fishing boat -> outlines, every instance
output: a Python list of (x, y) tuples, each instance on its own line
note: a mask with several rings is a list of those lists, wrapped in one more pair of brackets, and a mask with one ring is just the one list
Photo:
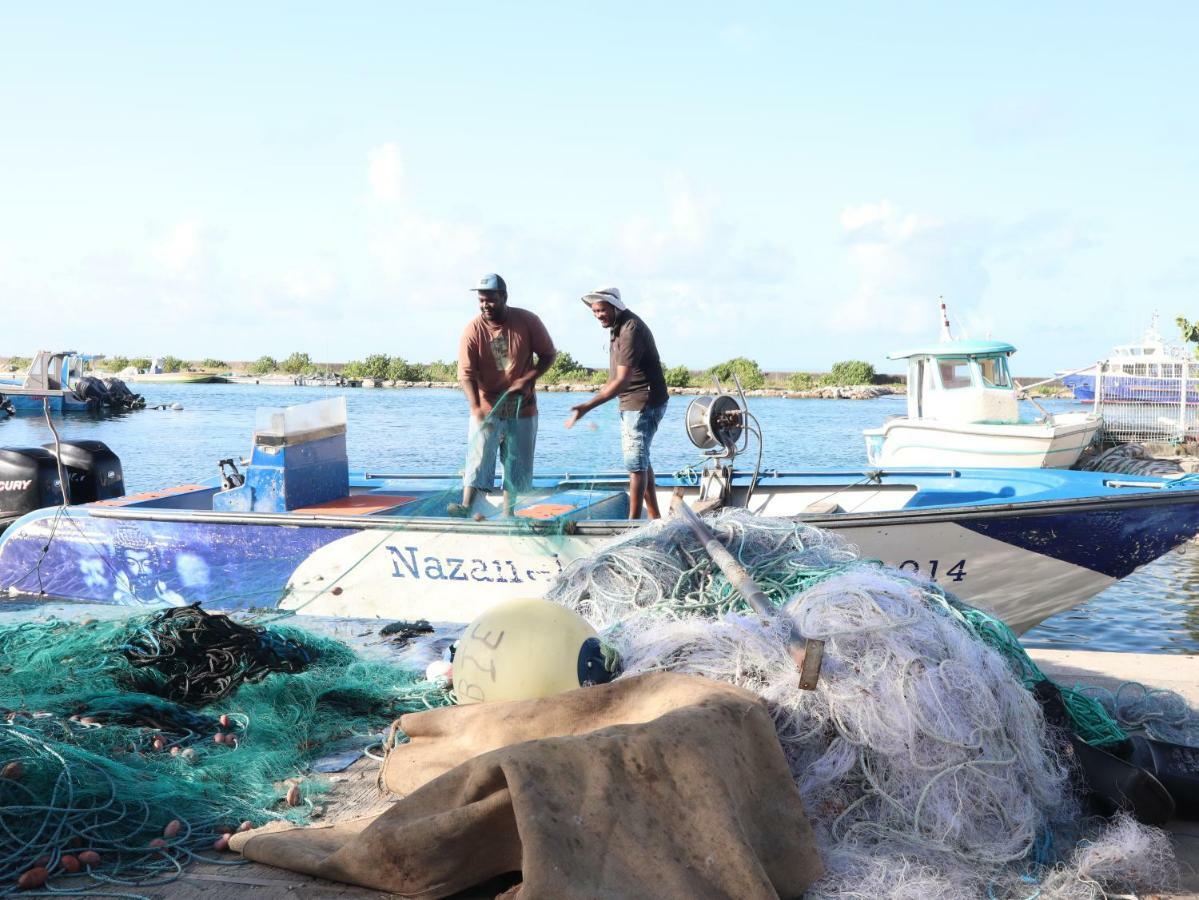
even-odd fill
[(13, 413), (42, 412), (48, 404), (51, 411), (57, 413), (114, 409), (138, 409), (145, 406), (144, 398), (129, 391), (124, 382), (117, 378), (102, 379), (88, 372), (88, 364), (94, 357), (72, 351), (52, 351), (40, 350), (35, 354), (26, 372), (19, 378), (0, 378), (0, 398)]
[[(38, 596), (149, 608), (200, 601), (211, 611), (266, 607), (322, 615), (466, 622), (499, 600), (540, 595), (570, 561), (630, 533), (627, 473), (563, 473), (540, 476), (509, 518), (497, 499), (480, 499), (474, 519), (448, 517), (445, 503), (461, 482), (454, 474), (350, 472), (345, 449), (345, 399), (334, 398), (290, 409), (260, 410), (249, 462), (242, 472), (231, 458), (207, 481), (129, 495), (99, 489), (91, 501), (34, 510), (19, 517), (0, 537), (0, 596)], [(724, 394), (695, 399), (687, 411), (687, 433), (712, 456), (701, 473), (658, 478), (660, 501), (745, 508), (757, 514), (784, 517), (836, 532), (871, 557), (936, 581), (970, 602), (990, 610), (1019, 632), (1085, 600), (1199, 533), (1199, 483), (1192, 479), (1130, 478), (1066, 470), (937, 468), (788, 471), (736, 469), (733, 460), (748, 428), (761, 436), (742, 400)], [(111, 472), (110, 461), (90, 468)]]
[(1162, 404), (1180, 404), (1185, 389), (1188, 404), (1199, 403), (1199, 363), (1184, 348), (1166, 341), (1158, 331), (1156, 313), (1140, 341), (1117, 346), (1108, 358), (1087, 369), (1064, 375), (1060, 379), (1078, 401), (1091, 402), (1096, 401), (1096, 381), (1100, 380), (1102, 400), (1115, 402), (1136, 402)]
[(944, 466), (1046, 468), (1067, 468), (1074, 464), (1102, 426), (1102, 417), (1084, 412), (1050, 414), (1042, 409), (1040, 417), (1021, 417), (1019, 389), (1010, 373), (1008, 360), (1016, 348), (1009, 343), (981, 340), (950, 340), (889, 355), (890, 359), (908, 360), (908, 415), (891, 418), (880, 427), (864, 430), (868, 461), (876, 466)]

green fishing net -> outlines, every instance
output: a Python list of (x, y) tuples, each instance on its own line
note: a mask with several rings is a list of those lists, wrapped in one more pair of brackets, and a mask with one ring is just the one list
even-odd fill
[[(449, 703), (448, 694), (416, 673), (387, 662), (362, 659), (343, 644), (287, 626), (249, 627), (189, 607), (149, 616), (82, 623), (57, 620), (0, 627), (0, 895), (14, 887), (18, 876), (39, 862), (52, 873), (50, 888), (76, 893), (124, 884), (144, 885), (171, 878), (192, 858), (222, 860), (212, 847), (222, 832), (247, 821), (257, 826), (274, 819), (304, 820), (329, 784), (320, 775), (305, 774), (314, 762), (337, 751), (354, 756), (399, 714)], [(80, 855), (94, 861), (88, 873), (61, 881)]]

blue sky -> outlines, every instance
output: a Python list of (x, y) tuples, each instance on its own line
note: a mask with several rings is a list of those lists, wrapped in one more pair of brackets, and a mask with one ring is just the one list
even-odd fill
[(1151, 314), (1199, 316), (1199, 67), (1192, 45), (1199, 23), (1197, 4), (752, 4), (642, 4), (220, 4), (7, 4), (0, 13), (0, 356), (68, 346), (95, 352), (242, 359), (301, 351), (326, 361), (383, 352), (420, 360), (453, 357), (459, 330), (475, 310), (468, 288), (483, 271), (506, 276), (514, 303), (540, 313), (559, 346), (589, 365), (604, 362), (604, 335), (576, 298), (589, 288), (615, 283), (655, 332), (665, 362), (699, 367), (742, 354), (770, 369), (824, 369), (837, 359), (862, 358), (894, 371), (884, 354), (937, 333), (936, 297), (944, 295), (959, 331), (1017, 344), (1016, 372), (1035, 374), (1088, 363), (1146, 328)]

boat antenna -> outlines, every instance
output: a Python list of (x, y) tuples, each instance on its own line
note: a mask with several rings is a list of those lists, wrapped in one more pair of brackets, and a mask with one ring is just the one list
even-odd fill
[(953, 340), (950, 323), (948, 316), (947, 309), (943, 296), (939, 296), (941, 321), (940, 342), (946, 342)]

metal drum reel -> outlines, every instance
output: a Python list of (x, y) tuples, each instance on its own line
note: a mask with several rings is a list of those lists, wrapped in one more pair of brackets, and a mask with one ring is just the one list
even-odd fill
[(698, 448), (704, 451), (707, 461), (700, 475), (700, 502), (720, 506), (732, 498), (733, 459), (748, 448), (749, 435), (754, 433), (758, 442), (758, 460), (743, 501), (747, 504), (756, 485), (761, 461), (761, 434), (754, 418), (748, 411), (743, 390), (738, 379), (734, 376), (738, 395), (724, 392), (722, 384), (716, 382), (718, 394), (698, 397), (688, 405), (685, 415), (685, 428), (689, 439)]
[(734, 458), (739, 451), (738, 446), (744, 434), (744, 410), (739, 399), (726, 392), (712, 396), (702, 396), (695, 399), (688, 405), (685, 416), (685, 428), (692, 443), (712, 458)]

